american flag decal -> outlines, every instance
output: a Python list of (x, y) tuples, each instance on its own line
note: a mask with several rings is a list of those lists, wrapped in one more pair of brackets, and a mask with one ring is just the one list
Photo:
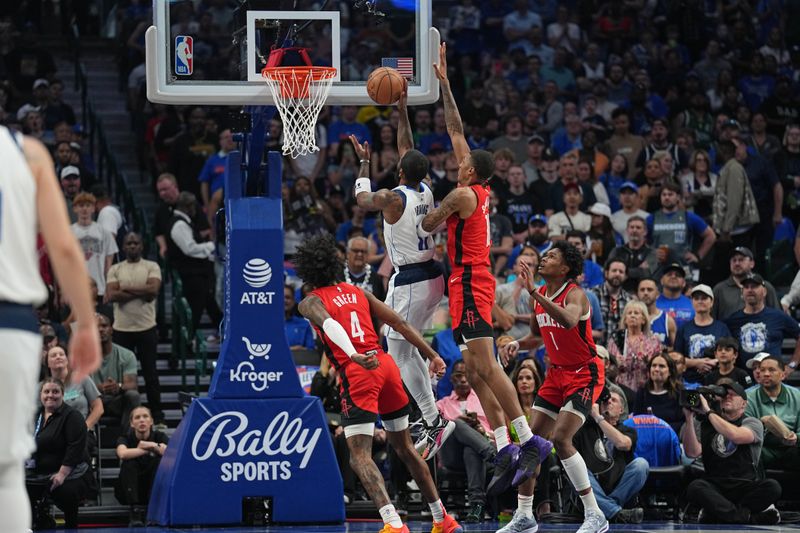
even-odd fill
[(398, 58), (393, 57), (389, 58), (382, 58), (381, 66), (386, 67), (395, 68), (404, 78), (413, 78), (414, 74), (414, 59), (410, 57), (400, 57)]

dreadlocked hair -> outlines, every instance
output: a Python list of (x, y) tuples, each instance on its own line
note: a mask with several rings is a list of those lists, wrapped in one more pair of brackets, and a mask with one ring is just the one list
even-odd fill
[(338, 255), (335, 240), (329, 235), (318, 235), (305, 240), (297, 249), (293, 259), (297, 273), (301, 279), (317, 288), (331, 285), (342, 279), (344, 266)]
[(567, 278), (574, 279), (583, 273), (583, 258), (579, 250), (573, 245), (563, 240), (559, 240), (553, 243), (552, 248), (557, 249), (561, 252), (564, 262), (569, 269), (567, 273)]

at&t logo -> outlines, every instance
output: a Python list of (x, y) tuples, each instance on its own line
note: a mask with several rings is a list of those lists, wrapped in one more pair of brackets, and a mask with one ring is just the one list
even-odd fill
[[(246, 284), (255, 289), (263, 288), (271, 282), (272, 274), (272, 268), (266, 260), (259, 258), (252, 258), (245, 265), (243, 271), (243, 277)], [(240, 300), (240, 304), (246, 304), (250, 305), (257, 304), (272, 304), (273, 297), (275, 293), (267, 291), (244, 291)]]

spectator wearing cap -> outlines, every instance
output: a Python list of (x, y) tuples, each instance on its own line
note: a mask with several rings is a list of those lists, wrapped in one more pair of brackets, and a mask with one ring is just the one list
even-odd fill
[(744, 304), (744, 308), (727, 317), (724, 321), (740, 344), (740, 357), (738, 361), (739, 366), (745, 366), (747, 361), (760, 352), (765, 351), (776, 357), (780, 357), (784, 339), (798, 339), (791, 361), (787, 366), (787, 375), (792, 373), (800, 362), (800, 327), (795, 319), (774, 308), (766, 306), (766, 298), (767, 292), (766, 283), (760, 275), (752, 272), (741, 281)]
[(100, 299), (105, 295), (106, 283), (106, 276), (118, 251), (118, 247), (111, 233), (93, 220), (96, 200), (93, 194), (83, 192), (76, 195), (73, 200), (73, 209), (77, 216), (77, 221), (71, 225), (71, 230), (81, 246), (90, 276), (97, 283), (98, 295)]
[(582, 189), (580, 185), (576, 183), (570, 183), (563, 187), (563, 210), (556, 213), (549, 217), (548, 223), (549, 237), (552, 240), (564, 239), (567, 232), (571, 230), (578, 230), (584, 232), (588, 232), (591, 228), (591, 216), (584, 212), (580, 209), (583, 198)]
[(696, 266), (708, 254), (716, 239), (713, 229), (704, 222), (699, 216), (680, 207), (681, 189), (677, 183), (667, 182), (662, 187), (660, 194), (661, 208), (653, 214), (648, 217), (647, 222), (649, 239), (652, 246), (657, 247), (665, 246), (676, 252), (683, 262)]
[(728, 378), (740, 384), (745, 390), (753, 385), (753, 381), (747, 371), (741, 368), (735, 366), (739, 353), (739, 343), (732, 337), (722, 337), (717, 340), (714, 349), (714, 357), (717, 362), (717, 366), (704, 376), (704, 385), (712, 385), (718, 383), (721, 378)]
[(754, 226), (760, 222), (758, 208), (745, 169), (735, 157), (736, 147), (732, 141), (718, 143), (718, 156), (724, 163), (718, 179), (714, 194), (712, 213), (712, 225), (718, 236), (718, 245), (733, 246), (752, 246)]
[(496, 151), (504, 148), (512, 151), (514, 162), (522, 162), (527, 159), (528, 141), (523, 135), (522, 119), (519, 115), (513, 114), (505, 116), (503, 127), (504, 134), (496, 138), (489, 143), (489, 150)]
[(636, 162), (640, 153), (645, 147), (645, 142), (643, 138), (637, 135), (631, 134), (630, 127), (631, 116), (629, 111), (621, 107), (614, 110), (612, 114), (613, 133), (603, 146), (603, 150), (610, 159), (615, 155), (620, 154), (625, 157), (627, 162), (628, 174), (627, 178), (630, 179), (635, 175)]
[(508, 261), (508, 268), (513, 267), (517, 258), (525, 246), (531, 246), (537, 250), (541, 256), (551, 248), (552, 242), (549, 238), (549, 233), (548, 218), (541, 214), (535, 214), (528, 220), (528, 234), (525, 243), (515, 246), (510, 255)]
[(603, 317), (605, 321), (605, 337), (607, 341), (620, 327), (623, 310), (629, 301), (633, 299), (632, 295), (625, 291), (623, 287), (627, 278), (627, 267), (625, 263), (617, 259), (609, 259), (605, 264), (603, 269), (604, 283), (593, 289), (599, 300)]
[[(650, 214), (639, 207), (639, 188), (633, 181), (624, 181), (623, 177), (627, 172), (624, 167), (625, 159), (621, 154), (616, 154), (612, 160), (610, 173), (602, 175), (600, 179), (608, 191), (612, 210), (611, 222), (614, 229), (617, 233), (623, 236), (623, 241), (628, 243), (627, 225), (630, 218), (634, 216), (642, 217), (645, 221)], [(614, 209), (615, 203), (618, 207)]]
[[(566, 191), (567, 186), (574, 185), (578, 186), (581, 194), (580, 209), (585, 212), (592, 204), (597, 202), (593, 188), (593, 184), (586, 182), (579, 182), (577, 175), (577, 171), (578, 157), (573, 153), (568, 153), (560, 157), (559, 161), (558, 174), (560, 179), (554, 183), (550, 189), (549, 209), (544, 210), (550, 218), (554, 213), (565, 209), (564, 195)], [(589, 228), (576, 227), (570, 229), (580, 229), (587, 232)]]
[[(729, 263), (730, 277), (714, 285), (714, 306), (712, 312), (715, 319), (725, 319), (737, 311), (743, 309), (745, 305), (743, 297), (743, 281), (752, 274), (755, 266), (754, 256), (750, 248), (743, 246), (737, 246), (731, 253)], [(776, 295), (776, 291), (771, 283), (765, 281), (766, 293), (766, 307), (778, 308), (779, 303)]]
[[(753, 389), (760, 386), (761, 382), (760, 365), (761, 361), (769, 357), (773, 357), (767, 352), (760, 352), (752, 358), (747, 361), (745, 366), (752, 372), (753, 376), (754, 385), (749, 388), (748, 392)], [(783, 385), (791, 388), (795, 388), (787, 385)]]
[(77, 215), (72, 209), (74, 197), (82, 191), (81, 180), (81, 174), (79, 168), (71, 165), (61, 168), (60, 177), (61, 188), (68, 208), (71, 222), (77, 222)]
[(689, 163), (688, 156), (677, 145), (670, 141), (669, 132), (669, 126), (667, 120), (656, 118), (651, 122), (650, 141), (638, 155), (636, 163), (636, 169), (640, 170), (644, 168), (646, 162), (653, 158), (656, 152), (663, 151), (667, 151), (672, 157), (673, 165), (672, 174), (674, 175), (687, 168)]
[(591, 227), (588, 233), (589, 241), (589, 252), (593, 260), (600, 264), (604, 264), (611, 252), (623, 240), (615, 232), (611, 223), (611, 211), (608, 205), (598, 202), (590, 207), (588, 211), (591, 217)]
[(713, 200), (719, 175), (712, 171), (708, 153), (704, 150), (695, 150), (692, 154), (689, 161), (689, 171), (680, 177), (680, 181), (683, 192), (684, 203), (686, 207), (705, 220), (710, 223), (713, 209)]
[(523, 163), (522, 166), (526, 176), (526, 185), (530, 186), (538, 180), (542, 179), (540, 172), (540, 166), (542, 165), (544, 152), (546, 147), (545, 139), (540, 134), (534, 134), (528, 138), (527, 157)]
[(690, 292), (692, 306), (695, 313), (693, 319), (684, 323), (677, 329), (674, 345), (674, 350), (685, 356), (686, 370), (684, 374), (684, 380), (688, 383), (699, 385), (703, 382), (703, 377), (715, 368), (718, 362), (709, 352), (714, 349), (718, 340), (724, 337), (731, 337), (730, 331), (725, 323), (712, 317), (711, 311), (714, 300), (714, 293), (708, 285), (700, 284), (692, 288)]
[[(761, 524), (777, 524), (781, 517), (774, 506), (781, 493), (780, 483), (773, 479), (763, 479), (758, 468), (759, 459), (764, 441), (764, 430), (761, 420), (744, 414), (747, 403), (747, 394), (739, 384), (724, 378), (721, 384), (727, 394), (721, 399), (719, 409), (712, 410), (704, 396), (700, 395), (699, 404), (691, 410), (684, 409), (686, 421), (682, 437), (686, 455), (691, 458), (702, 457), (704, 468), (704, 477), (691, 481), (686, 490), (687, 501), (702, 508), (698, 521), (702, 523)], [(699, 439), (695, 426), (695, 417), (700, 421)]]
[(490, 232), (492, 245), (490, 249), (491, 259), (494, 266), (493, 273), (497, 276), (504, 272), (509, 263), (509, 256), (514, 249), (514, 237), (512, 231), (512, 222), (508, 217), (498, 211), (500, 200), (495, 190), (490, 190), (490, 215), (489, 219), (490, 227)]
[(770, 356), (761, 360), (759, 365), (760, 385), (747, 392), (747, 400), (746, 415), (760, 419), (769, 416), (777, 416), (790, 432), (788, 439), (783, 435), (777, 435), (771, 432), (768, 424), (761, 455), (761, 463), (766, 468), (796, 471), (800, 470), (800, 450), (798, 446), (798, 432), (800, 432), (800, 390), (783, 385), (785, 365), (779, 357)]
[(663, 274), (660, 281), (662, 289), (661, 294), (656, 301), (656, 307), (672, 316), (675, 322), (678, 327), (693, 319), (694, 315), (694, 310), (691, 300), (683, 293), (686, 286), (686, 272), (684, 267), (679, 263), (671, 263), (663, 269)]
[(521, 244), (525, 239), (527, 235), (528, 221), (534, 213), (542, 212), (542, 207), (538, 198), (531, 194), (525, 183), (525, 173), (522, 166), (514, 164), (508, 170), (508, 189), (505, 193), (501, 209), (510, 219), (512, 224), (512, 231), (515, 244)]

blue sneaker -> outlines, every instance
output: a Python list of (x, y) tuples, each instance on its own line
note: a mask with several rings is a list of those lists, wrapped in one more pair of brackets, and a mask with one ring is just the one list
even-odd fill
[(520, 448), (514, 444), (509, 444), (497, 453), (494, 460), (494, 474), (487, 488), (487, 494), (491, 496), (502, 493), (508, 489), (517, 469), (520, 456)]
[(551, 442), (534, 434), (533, 437), (520, 447), (520, 454), (519, 463), (511, 485), (515, 488), (534, 475), (537, 467), (542, 463), (551, 452), (553, 446)]
[(536, 533), (538, 530), (538, 524), (533, 517), (526, 517), (515, 511), (511, 521), (504, 527), (496, 531), (496, 533)]

